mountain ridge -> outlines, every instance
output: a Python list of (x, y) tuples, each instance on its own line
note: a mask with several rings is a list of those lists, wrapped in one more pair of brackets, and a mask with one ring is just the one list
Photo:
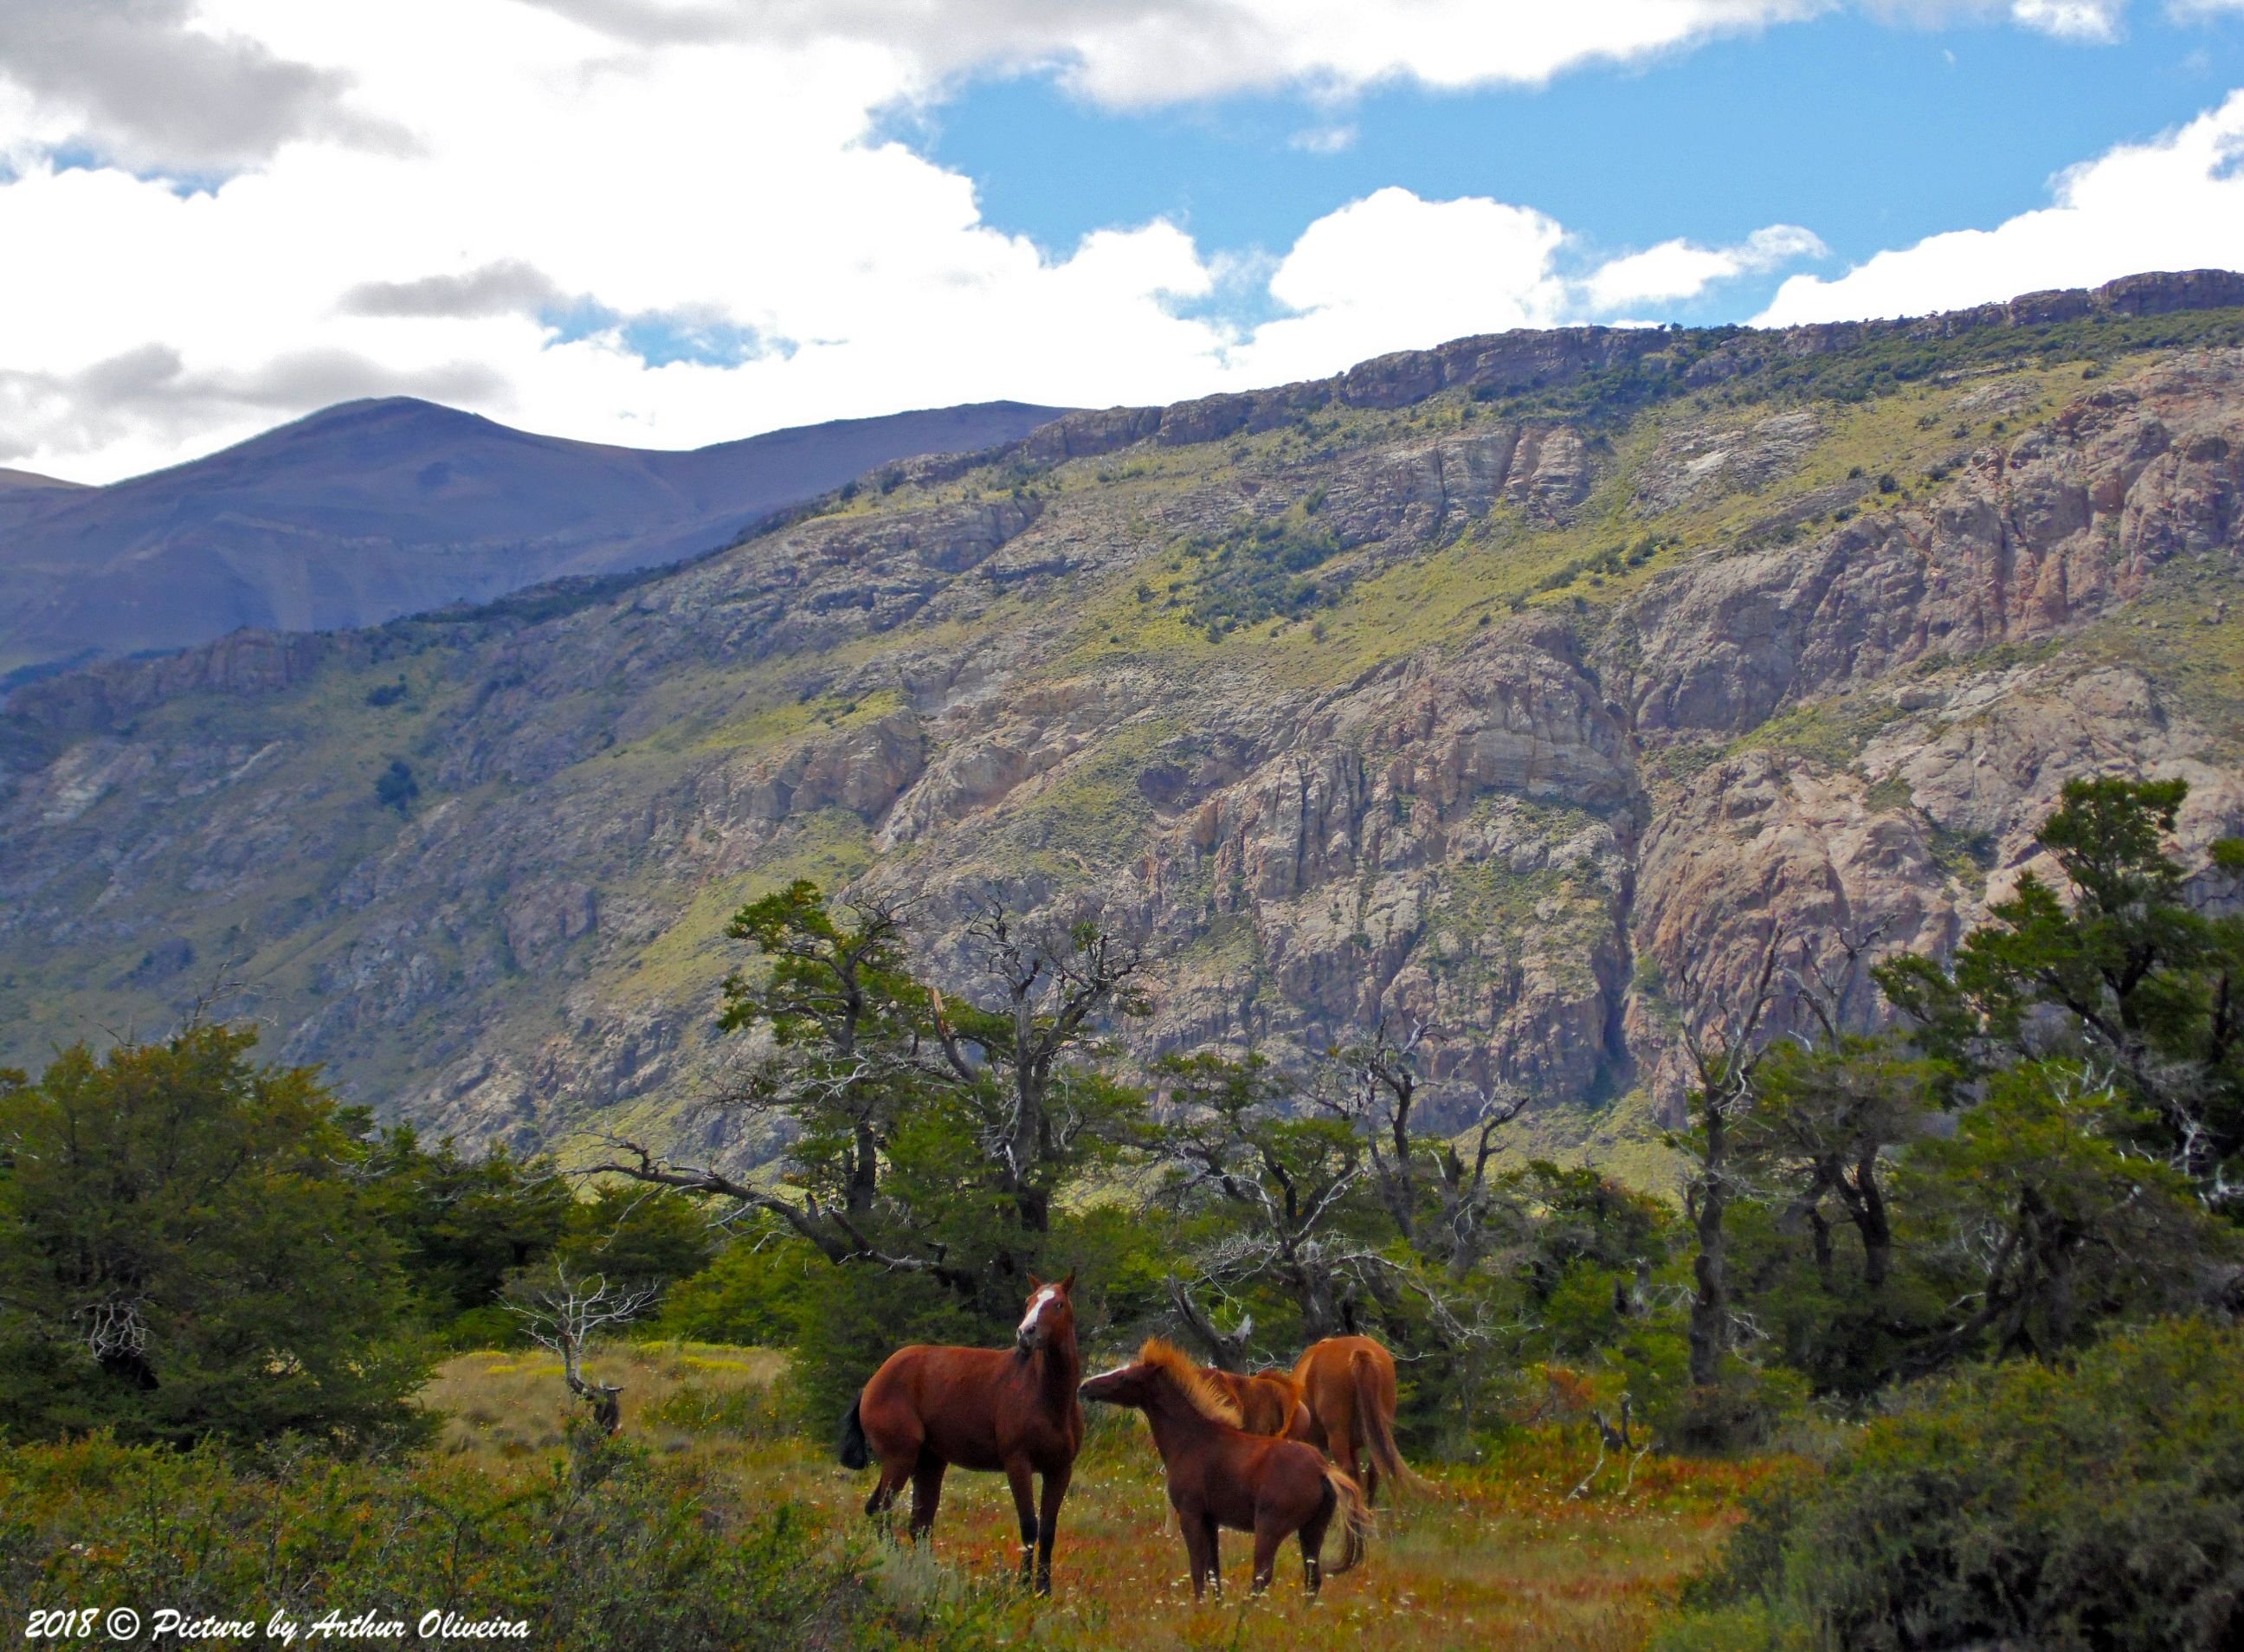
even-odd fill
[(1463, 342), (1237, 403), (1080, 414), (996, 450), (889, 465), (726, 550), (661, 574), (523, 592), (490, 606), (323, 636), (237, 635), (165, 660), (71, 673), (18, 690), (0, 722), (0, 1051), (171, 1013), (215, 985), (291, 1059), (323, 1060), (351, 1095), (466, 1138), (558, 1147), (624, 1127), (720, 1155), (755, 1155), (754, 1133), (709, 1103), (733, 1057), (711, 1021), (733, 907), (788, 877), (916, 897), (913, 946), (947, 992), (976, 990), (968, 917), (993, 895), (1034, 917), (1098, 911), (1149, 938), (1166, 960), (1154, 1016), (1124, 1031), (1139, 1052), (1246, 1039), (1291, 1063), (1389, 1019), (1436, 1026), (1427, 1106), (1436, 1121), (1490, 1086), (1525, 1088), (1544, 1126), (1602, 1155), (1645, 1140), (1680, 1093), (1681, 1034), (1715, 1036), (1773, 934), (1826, 965), (1844, 934), (1939, 954), (2035, 859), (2032, 829), (2069, 775), (2122, 767), (2191, 778), (2186, 844), (2244, 826), (2244, 647), (2226, 614), (2244, 595), (2244, 279), (2138, 277), (2094, 295), (2018, 301), (1968, 327), (1941, 319), (1814, 334), (1571, 332)]

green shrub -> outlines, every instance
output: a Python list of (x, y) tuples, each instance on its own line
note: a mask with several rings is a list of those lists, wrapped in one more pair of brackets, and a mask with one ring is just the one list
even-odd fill
[(1974, 1369), (1912, 1391), (1896, 1413), (1872, 1423), (1821, 1482), (1761, 1506), (1733, 1540), (1727, 1561), (1665, 1648), (1707, 1646), (1713, 1622), (1761, 1625), (1773, 1637), (1788, 1624), (1806, 1624), (1819, 1645), (1885, 1652), (2005, 1642), (2051, 1652), (2213, 1652), (2244, 1642), (2244, 1330), (2182, 1319), (2118, 1335), (2067, 1366), (2019, 1363)]
[(458, 1465), (381, 1466), (278, 1450), (248, 1472), (208, 1446), (185, 1452), (122, 1446), (105, 1438), (0, 1452), (0, 1599), (23, 1602), (80, 1601), (135, 1608), (146, 1621), (157, 1608), (263, 1623), (277, 1610), (308, 1624), (328, 1611), (402, 1620), (411, 1630), (429, 1610), (530, 1622), (529, 1645), (624, 1652), (694, 1652), (844, 1643), (867, 1608), (857, 1555), (840, 1551), (798, 1507), (766, 1507), (755, 1487), (693, 1461), (659, 1462), (635, 1449), (581, 1432), (548, 1475), (522, 1490)]

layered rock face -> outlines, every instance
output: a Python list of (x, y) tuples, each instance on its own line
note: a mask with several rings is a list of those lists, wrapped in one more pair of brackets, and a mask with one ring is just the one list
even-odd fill
[[(1523, 334), (1372, 364), (1324, 385), (1067, 418), (993, 456), (895, 469), (821, 514), (624, 593), (315, 640), (234, 640), (172, 660), (58, 679), (18, 695), (0, 745), (0, 993), (10, 1060), (134, 1015), (145, 1031), (213, 985), (291, 1059), (323, 1060), (353, 1096), (466, 1137), (557, 1147), (623, 1121), (747, 1154), (706, 1099), (732, 1055), (713, 1030), (716, 982), (744, 960), (721, 927), (739, 903), (793, 876), (909, 898), (924, 965), (953, 991), (976, 990), (966, 921), (990, 899), (1052, 921), (1094, 911), (1160, 956), (1154, 1015), (1122, 1030), (1138, 1051), (1245, 1040), (1299, 1064), (1384, 1020), (1428, 1025), (1437, 1119), (1511, 1086), (1555, 1108), (1641, 1093), (1671, 1115), (1683, 1091), (1683, 1036), (1720, 1037), (1774, 945), (1780, 1028), (1808, 985), (1894, 949), (1948, 950), (2033, 860), (2032, 832), (2070, 775), (2111, 770), (2187, 775), (2186, 843), (2244, 829), (2244, 663), (2226, 608), (2244, 581), (2244, 322), (2219, 311), (2180, 344), (2121, 330), (2169, 288), (2124, 284), (1964, 319), (1795, 335)], [(2039, 326), (2067, 328), (2038, 351), (1849, 393), (1739, 394), (1767, 362)], [(395, 762), (418, 789), (386, 804), (373, 788)], [(1865, 985), (1848, 1009), (1865, 1026), (1884, 1012)], [(1531, 379), (1591, 384), (1569, 406)]]

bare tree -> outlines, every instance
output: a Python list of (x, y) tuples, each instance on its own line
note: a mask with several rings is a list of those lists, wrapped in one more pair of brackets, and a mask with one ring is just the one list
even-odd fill
[(1727, 1207), (1740, 1189), (1732, 1153), (1732, 1132), (1754, 1100), (1754, 1073), (1765, 1047), (1761, 1038), (1785, 936), (1772, 931), (1745, 999), (1711, 1039), (1700, 1029), (1710, 1018), (1693, 1017), (1685, 1033), (1686, 1049), (1698, 1079), (1689, 1102), (1698, 1127), (1693, 1143), (1698, 1163), (1685, 1191), (1685, 1209), (1698, 1246), (1693, 1265), (1694, 1291), (1687, 1329), (1689, 1373), (1693, 1385), (1710, 1388), (1719, 1378), (1721, 1356), (1729, 1345), (1731, 1317), (1726, 1222)]
[(534, 1279), (518, 1280), (509, 1292), (508, 1308), (524, 1321), (526, 1335), (562, 1358), (564, 1380), (571, 1392), (586, 1404), (596, 1424), (609, 1435), (619, 1428), (621, 1386), (591, 1381), (583, 1371), (583, 1360), (590, 1341), (605, 1330), (634, 1319), (657, 1299), (659, 1287), (612, 1287), (602, 1275), (572, 1278), (566, 1260), (556, 1258), (550, 1272)]
[(1139, 983), (1150, 963), (1140, 944), (1087, 919), (1060, 931), (1025, 924), (999, 900), (992, 899), (968, 927), (968, 941), (979, 951), (983, 974), (998, 990), (994, 1010), (946, 1005), (938, 994), (933, 1002), (936, 1036), (954, 1076), (966, 1085), (993, 1073), (1003, 1088), (988, 1121), (985, 1144), (997, 1165), (1002, 1189), (1016, 1202), (1024, 1230), (1047, 1232), (1054, 1175), (1099, 1110), (1068, 1105), (1074, 1081), (1068, 1058), (1092, 1052), (1107, 1015), (1144, 1013), (1150, 1008)]
[(1242, 1218), (1242, 1227), (1200, 1258), (1207, 1280), (1226, 1287), (1260, 1278), (1293, 1300), (1312, 1339), (1350, 1329), (1351, 1306), (1371, 1271), (1387, 1265), (1375, 1249), (1348, 1236), (1341, 1219), (1365, 1171), (1362, 1140), (1346, 1121), (1289, 1115), (1290, 1082), (1255, 1053), (1237, 1060), (1205, 1053), (1164, 1060), (1157, 1069), (1169, 1087), (1171, 1116), (1162, 1131), (1162, 1151), (1170, 1170), (1160, 1196), (1179, 1208), (1213, 1202)]
[[(1191, 1340), (1204, 1350), (1210, 1364), (1224, 1371), (1246, 1371), (1254, 1322), (1251, 1313), (1241, 1313), (1233, 1329), (1224, 1330), (1213, 1313), (1202, 1309), (1195, 1297), (1193, 1286), (1173, 1274), (1165, 1283), (1173, 1311)], [(1202, 1283), (1220, 1291), (1221, 1287), (1202, 1276)]]
[[(1494, 1084), (1475, 1093), (1470, 1157), (1459, 1151), (1457, 1139), (1439, 1138), (1429, 1144), (1416, 1138), (1414, 1115), (1423, 1089), (1419, 1066), (1424, 1048), (1441, 1036), (1424, 1020), (1414, 1020), (1400, 1030), (1383, 1016), (1368, 1041), (1329, 1053), (1341, 1077), (1338, 1095), (1329, 1105), (1363, 1133), (1369, 1162), (1369, 1180), (1404, 1243), (1463, 1279), (1485, 1252), (1490, 1210), (1488, 1173), (1501, 1128), (1522, 1114), (1529, 1099), (1524, 1093)], [(1422, 1182), (1420, 1157), (1430, 1161), (1431, 1184)], [(1430, 1191), (1436, 1209), (1426, 1209)]]
[(924, 1256), (876, 1240), (848, 1209), (806, 1191), (794, 1199), (712, 1166), (688, 1163), (663, 1157), (636, 1139), (610, 1134), (600, 1138), (611, 1151), (611, 1158), (587, 1167), (585, 1174), (618, 1173), (638, 1181), (733, 1202), (734, 1209), (719, 1220), (728, 1222), (752, 1211), (774, 1215), (833, 1263), (865, 1263), (891, 1270), (924, 1273), (949, 1288), (970, 1290), (976, 1282), (971, 1273), (948, 1264), (943, 1245), (931, 1244)]

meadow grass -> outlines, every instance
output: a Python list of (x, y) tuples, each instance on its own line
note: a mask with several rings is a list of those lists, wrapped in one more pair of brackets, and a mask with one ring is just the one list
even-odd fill
[[(1244, 1534), (1224, 1534), (1225, 1598), (1195, 1604), (1150, 1439), (1137, 1417), (1096, 1409), (1061, 1525), (1051, 1601), (1025, 1599), (1012, 1584), (1018, 1554), (1011, 1502), (1001, 1476), (952, 1473), (931, 1550), (872, 1533), (861, 1510), (872, 1476), (840, 1469), (828, 1449), (788, 1431), (775, 1389), (785, 1359), (767, 1351), (691, 1344), (615, 1344), (587, 1362), (602, 1380), (624, 1384), (625, 1436), (666, 1453), (700, 1453), (723, 1472), (814, 1513), (838, 1545), (871, 1540), (870, 1581), (896, 1622), (947, 1645), (970, 1621), (984, 1637), (1058, 1649), (1124, 1649), (1130, 1652), (1352, 1647), (1368, 1641), (1415, 1652), (1492, 1648), (1636, 1652), (1680, 1581), (1705, 1566), (1734, 1521), (1739, 1498), (1774, 1464), (1646, 1457), (1625, 1481), (1625, 1465), (1610, 1462), (1582, 1497), (1569, 1496), (1597, 1456), (1585, 1428), (1523, 1429), (1476, 1465), (1426, 1465), (1431, 1491), (1395, 1507), (1384, 1494), (1370, 1556), (1358, 1570), (1328, 1581), (1320, 1603), (1302, 1596), (1298, 1549), (1285, 1551), (1272, 1594), (1257, 1601), (1247, 1593), (1250, 1545)], [(544, 1473), (563, 1449), (571, 1406), (555, 1359), (540, 1352), (477, 1352), (448, 1361), (422, 1396), (448, 1415), (441, 1449), (506, 1481)]]

